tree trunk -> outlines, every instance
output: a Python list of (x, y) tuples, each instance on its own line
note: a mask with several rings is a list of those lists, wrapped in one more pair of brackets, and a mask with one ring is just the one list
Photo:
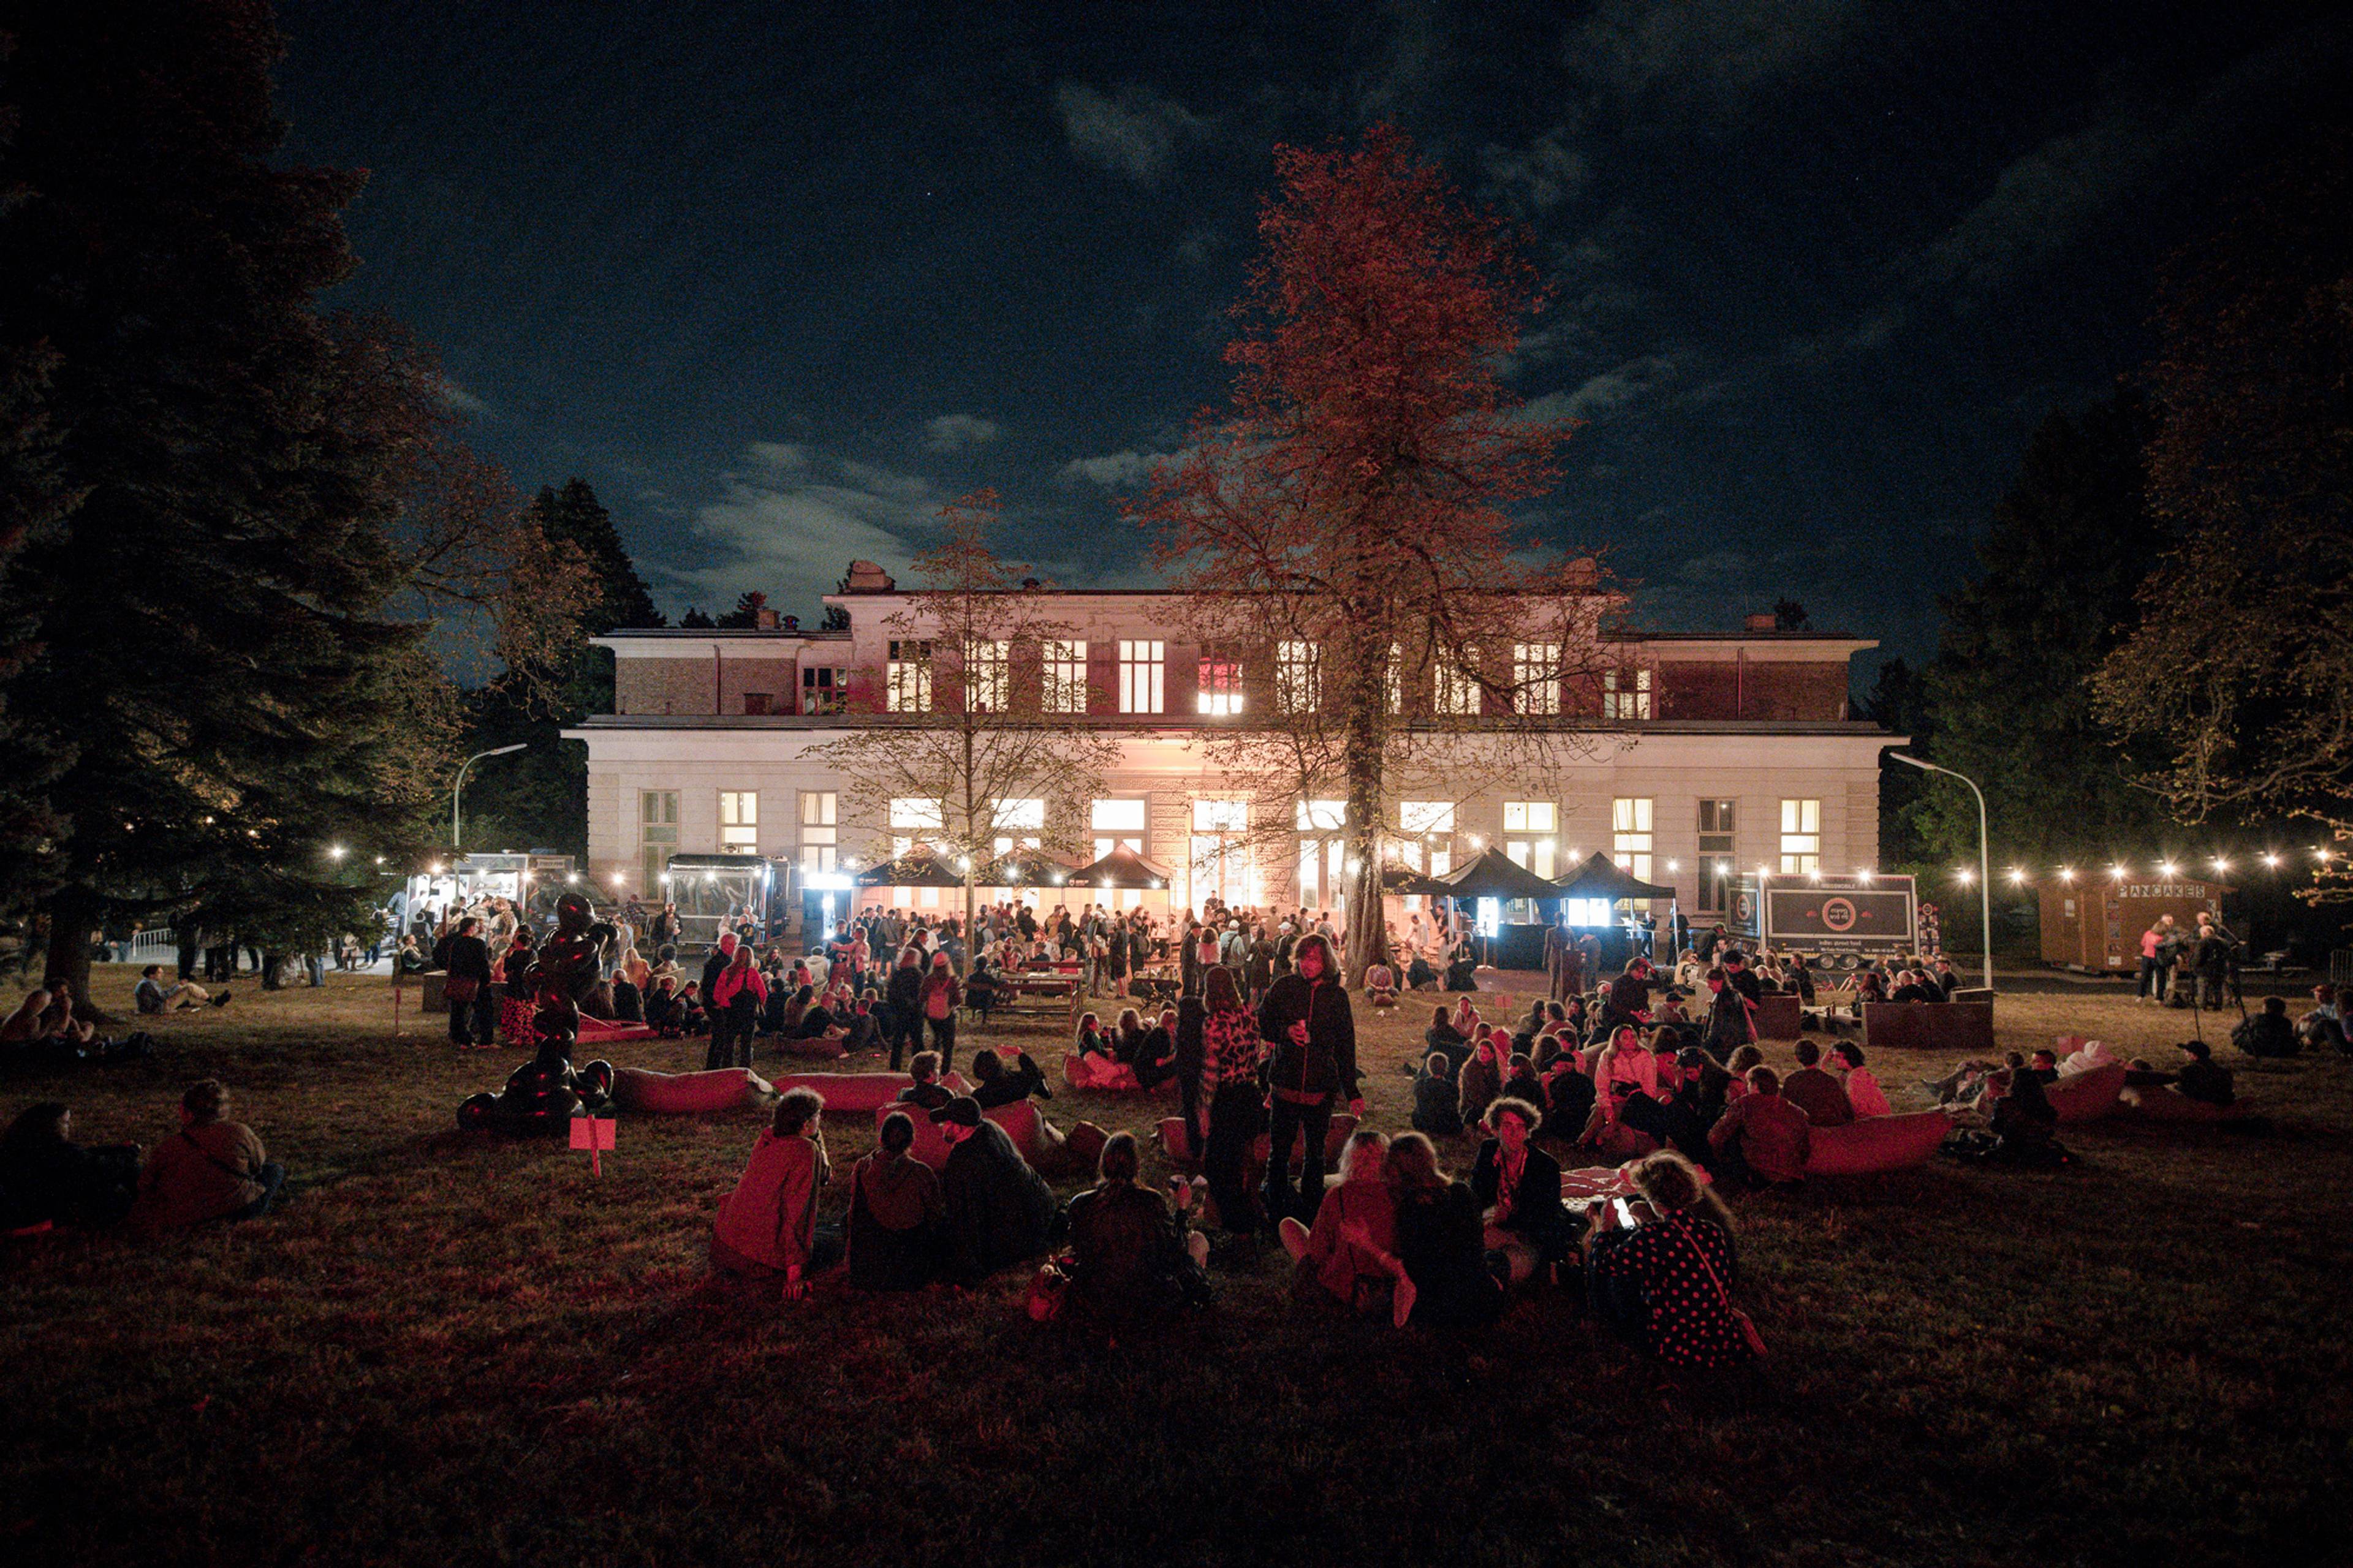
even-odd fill
[(91, 942), (103, 910), (100, 900), (85, 888), (69, 885), (52, 893), (41, 903), (48, 920), (48, 940), (43, 984), (54, 990), (60, 982), (68, 985), (78, 1007), (90, 1005), (89, 986), (91, 965)]
[(1347, 748), (1347, 800), (1346, 841), (1355, 869), (1347, 874), (1345, 912), (1345, 966), (1350, 983), (1359, 985), (1371, 965), (1390, 962), (1385, 931), (1381, 858), (1384, 816), (1381, 795), (1384, 736), (1367, 732), (1373, 726), (1351, 724)]

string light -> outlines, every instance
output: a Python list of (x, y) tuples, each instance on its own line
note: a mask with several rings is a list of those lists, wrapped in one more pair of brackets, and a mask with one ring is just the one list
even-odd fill
[(1860, 882), (1867, 884), (1872, 880), (1873, 873), (1869, 868), (1862, 868), (1857, 869), (1856, 876)]
[(2227, 872), (2229, 868), (2229, 863), (2225, 858), (2217, 856), (2212, 862), (2215, 869), (2219, 873)]
[(2177, 868), (2172, 862), (2160, 862), (2158, 868), (2160, 875), (2168, 879), (2173, 879), (2177, 874)]
[(2276, 868), (2280, 862), (2280, 858), (2276, 853), (2266, 852), (2262, 858), (2263, 863), (2267, 868)]
[(1669, 859), (1666, 863), (1666, 868), (1671, 875), (1678, 872), (1680, 868), (1678, 860)]
[(2010, 881), (2014, 884), (2023, 883), (2026, 879), (2026, 873), (2022, 868), (2013, 868), (2009, 874)]
[(2116, 865), (2111, 868), (2111, 875), (2113, 879), (2119, 881), (2125, 880), (2128, 874), (2126, 868), (2121, 865)]
[(2061, 867), (2058, 871), (2058, 876), (2063, 882), (2072, 883), (2074, 879), (2075, 874), (2073, 868), (2069, 867)]
[(1957, 868), (1954, 874), (1957, 879), (1965, 886), (1974, 882), (1975, 871), (1968, 867)]

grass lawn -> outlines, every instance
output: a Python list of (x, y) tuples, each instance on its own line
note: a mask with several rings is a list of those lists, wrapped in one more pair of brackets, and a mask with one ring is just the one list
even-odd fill
[[(963, 1562), (1662, 1563), (2342, 1563), (2353, 1558), (2348, 1321), (2353, 1314), (2353, 1066), (2335, 1058), (2233, 1068), (2281, 1126), (2272, 1139), (2116, 1125), (2067, 1130), (2076, 1168), (2045, 1175), (1952, 1166), (1739, 1201), (1745, 1300), (1777, 1352), (1765, 1372), (1717, 1388), (1667, 1381), (1553, 1293), (1519, 1300), (1495, 1330), (1451, 1340), (1357, 1323), (1291, 1299), (1281, 1255), (1218, 1279), (1218, 1307), (1155, 1342), (1092, 1349), (1020, 1315), (1025, 1275), (973, 1293), (861, 1300), (837, 1287), (790, 1307), (714, 1285), (704, 1264), (710, 1216), (754, 1142), (757, 1116), (624, 1121), (601, 1180), (567, 1149), (459, 1134), (456, 1101), (501, 1081), (517, 1056), (452, 1051), (432, 1026), (393, 1037), (384, 979), (333, 976), (323, 993), (239, 991), (231, 1008), (163, 1020), (153, 1062), (0, 1081), (0, 1114), (43, 1097), (70, 1100), (84, 1142), (161, 1139), (184, 1081), (214, 1073), (292, 1173), (293, 1205), (269, 1221), (143, 1245), (115, 1237), (17, 1242), (0, 1255), (6, 1441), (0, 1463), (0, 1541), (9, 1563), (417, 1563)], [(2005, 1046), (2085, 1033), (2134, 1055), (2179, 1037), (2187, 1018), (2094, 992), (2001, 1002)], [(1395, 1069), (1428, 1013), (1410, 1009), (1366, 1027), (1374, 1123), (1404, 1126), (1410, 1086)], [(1160, 1104), (1059, 1094), (1049, 1111), (1145, 1131)], [(1885, 1055), (1873, 1064), (1902, 1110), (1943, 1060)], [(827, 1119), (838, 1173), (872, 1142), (869, 1116)], [(699, 1067), (701, 1046), (667, 1043), (623, 1053), (638, 1066)], [(128, 1012), (129, 971), (100, 968), (100, 1002)]]

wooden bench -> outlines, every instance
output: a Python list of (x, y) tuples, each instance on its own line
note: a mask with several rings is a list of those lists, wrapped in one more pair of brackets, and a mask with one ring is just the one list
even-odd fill
[(1868, 1049), (1897, 1047), (1982, 1057), (1994, 1055), (1993, 1003), (1984, 1002), (1915, 1003), (1871, 1002), (1863, 1005), (1864, 1044)]

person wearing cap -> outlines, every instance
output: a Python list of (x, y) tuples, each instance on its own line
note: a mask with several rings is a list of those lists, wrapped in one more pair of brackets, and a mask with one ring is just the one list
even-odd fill
[(940, 1174), (944, 1224), (945, 1277), (968, 1285), (1004, 1267), (1042, 1255), (1048, 1248), (1057, 1205), (1051, 1190), (1026, 1161), (1002, 1129), (986, 1119), (976, 1100), (961, 1094), (929, 1114), (949, 1149)]

